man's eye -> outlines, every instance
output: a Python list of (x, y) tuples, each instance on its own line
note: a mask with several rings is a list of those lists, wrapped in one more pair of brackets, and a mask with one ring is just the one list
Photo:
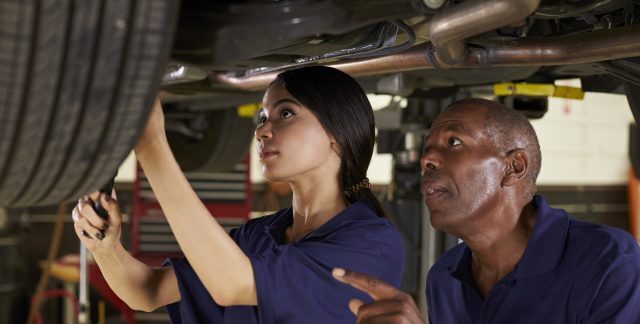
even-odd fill
[(462, 144), (461, 140), (456, 137), (450, 137), (448, 140), (449, 147), (450, 146), (456, 146)]
[(282, 110), (280, 114), (280, 117), (284, 119), (284, 118), (288, 118), (294, 115), (295, 114), (291, 111), (287, 109), (283, 110)]

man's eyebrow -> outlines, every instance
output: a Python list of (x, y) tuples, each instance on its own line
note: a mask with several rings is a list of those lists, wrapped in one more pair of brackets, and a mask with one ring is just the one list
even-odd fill
[[(461, 132), (465, 134), (468, 134), (468, 132), (464, 126), (465, 125), (455, 124), (448, 124), (442, 127), (442, 132)], [(432, 133), (433, 132), (429, 132), (429, 134), (425, 135), (424, 140), (425, 146), (426, 148), (426, 143)]]
[(452, 125), (447, 125), (444, 130), (447, 131), (451, 131), (462, 132), (467, 133), (467, 132), (466, 128), (462, 125), (456, 124), (450, 124)]
[(461, 132), (467, 134), (469, 133), (465, 127), (464, 126), (464, 125), (456, 123), (451, 123), (453, 124), (447, 124), (441, 127), (441, 131), (444, 132)]

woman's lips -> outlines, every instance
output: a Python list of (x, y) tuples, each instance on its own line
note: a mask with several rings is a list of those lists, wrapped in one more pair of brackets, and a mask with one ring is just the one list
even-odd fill
[(279, 153), (277, 151), (267, 150), (262, 150), (264, 151), (259, 151), (259, 159), (262, 160), (266, 159)]

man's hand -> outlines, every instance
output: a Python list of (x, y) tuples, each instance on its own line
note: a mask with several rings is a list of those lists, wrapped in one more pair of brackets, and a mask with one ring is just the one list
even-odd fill
[(373, 303), (365, 304), (357, 299), (350, 300), (349, 305), (350, 310), (357, 316), (357, 323), (363, 324), (382, 323), (425, 323), (413, 299), (407, 294), (398, 290), (377, 278), (359, 273), (338, 268), (335, 268), (332, 273), (337, 280), (350, 285), (366, 293), (374, 299)]

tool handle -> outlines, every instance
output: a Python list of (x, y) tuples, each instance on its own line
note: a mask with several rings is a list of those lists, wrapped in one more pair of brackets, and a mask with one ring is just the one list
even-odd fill
[[(93, 202), (93, 207), (96, 213), (102, 218), (106, 220), (107, 220), (109, 216), (107, 211), (104, 209), (100, 203), (100, 198), (99, 198), (94, 201)], [(114, 177), (104, 186), (100, 189), (100, 193), (105, 193), (103, 194), (111, 195), (113, 189), (115, 178), (116, 177)]]

